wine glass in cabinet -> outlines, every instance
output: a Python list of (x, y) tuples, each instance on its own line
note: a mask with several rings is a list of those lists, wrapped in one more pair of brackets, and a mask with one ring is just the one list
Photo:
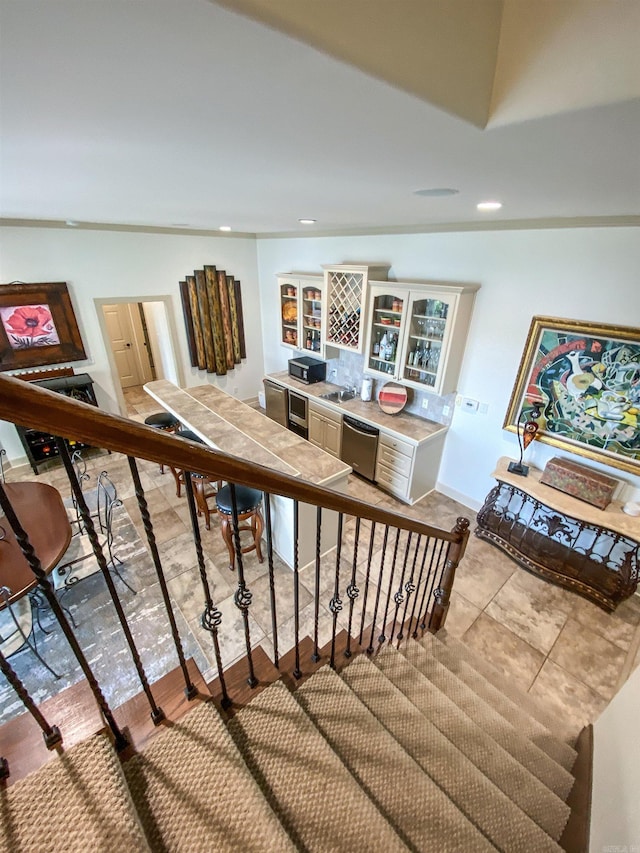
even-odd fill
[(407, 319), (407, 331), (404, 349), (402, 355), (401, 378), (419, 388), (437, 393), (442, 393), (442, 380), (446, 359), (451, 320), (455, 312), (455, 296), (443, 292), (426, 295), (413, 292), (410, 296)]

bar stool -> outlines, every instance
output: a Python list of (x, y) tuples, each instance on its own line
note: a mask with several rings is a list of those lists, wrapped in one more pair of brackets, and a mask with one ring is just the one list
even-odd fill
[[(209, 477), (192, 471), (192, 482), (195, 500), (199, 517), (204, 513), (206, 530), (210, 530), (210, 514), (216, 512), (216, 505), (210, 506), (209, 501), (216, 496), (222, 485), (222, 480), (213, 480)], [(181, 487), (185, 482), (184, 471), (169, 466), (176, 483), (177, 496), (181, 497)], [(187, 429), (182, 429), (177, 431), (176, 435), (201, 444), (206, 444), (196, 433)]]
[[(173, 415), (167, 412), (158, 412), (146, 417), (144, 423), (157, 429), (175, 434), (180, 427), (180, 421)], [(164, 475), (164, 465), (160, 464), (160, 472)]]
[[(262, 492), (242, 485), (236, 485), (235, 489), (238, 525), (238, 532), (248, 531), (252, 534), (253, 542), (240, 550), (242, 554), (255, 550), (257, 554), (259, 562), (264, 562), (261, 550), (261, 538), (264, 528), (264, 524), (261, 512)], [(235, 565), (235, 547), (233, 539), (233, 512), (230, 486), (226, 485), (218, 491), (216, 499), (217, 507), (221, 522), (221, 532), (229, 553), (229, 569), (233, 572)], [(244, 525), (239, 523), (250, 519), (250, 524)]]

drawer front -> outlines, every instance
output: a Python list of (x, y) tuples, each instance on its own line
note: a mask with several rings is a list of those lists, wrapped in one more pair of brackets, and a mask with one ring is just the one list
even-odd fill
[(378, 485), (395, 495), (401, 498), (406, 498), (408, 493), (409, 483), (408, 478), (394, 471), (379, 461), (376, 467), (376, 478)]
[(383, 464), (394, 471), (408, 477), (410, 476), (412, 463), (412, 458), (402, 454), (393, 449), (381, 444), (378, 446), (378, 462)]
[(387, 434), (381, 431), (379, 438), (379, 444), (384, 447), (402, 454), (411, 458), (413, 458), (415, 446)]

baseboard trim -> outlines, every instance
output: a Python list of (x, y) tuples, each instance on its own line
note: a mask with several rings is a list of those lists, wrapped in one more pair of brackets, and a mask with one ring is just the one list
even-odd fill
[(479, 511), (483, 504), (482, 502), (477, 501), (471, 497), (450, 487), (441, 481), (437, 481), (436, 486), (436, 491), (437, 491), (469, 508), (471, 510), (476, 513)]
[(572, 772), (575, 778), (575, 782), (566, 803), (571, 807), (571, 813), (564, 831), (559, 841), (560, 847), (567, 853), (583, 853), (589, 849), (593, 774), (593, 726), (590, 724), (582, 729), (576, 741), (575, 748), (578, 754)]

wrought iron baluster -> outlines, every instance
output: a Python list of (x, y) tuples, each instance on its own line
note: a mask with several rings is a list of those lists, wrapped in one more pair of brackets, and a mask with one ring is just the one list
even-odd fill
[(132, 657), (140, 683), (150, 705), (152, 719), (156, 725), (165, 718), (164, 712), (156, 703), (154, 698), (121, 602), (114, 583), (88, 507), (81, 486), (76, 477), (66, 443), (62, 438), (56, 437), (56, 444), (76, 499), (78, 509), (85, 529), (91, 543), (93, 552), (106, 584), (109, 592)]
[(299, 540), (299, 504), (297, 500), (294, 500), (294, 563), (293, 570), (294, 624), (295, 662), (293, 673), (294, 678), (298, 679), (301, 678), (299, 643), (299, 554), (298, 550)]
[(127, 456), (128, 462), (140, 513), (159, 584), (166, 612), (169, 620), (172, 637), (185, 682), (185, 694), (188, 699), (194, 698), (198, 692), (190, 677), (167, 585), (157, 546), (154, 530), (145, 495), (142, 485), (135, 457)]
[(277, 615), (274, 574), (271, 519), (270, 496), (268, 493), (264, 493), (265, 513), (265, 524), (268, 558), (268, 564), (270, 595), (274, 657), (274, 664), (278, 669), (279, 665), (278, 635), (277, 628)]
[(389, 642), (393, 642), (399, 610), (404, 600), (404, 578), (405, 578), (413, 532), (410, 531), (407, 536), (407, 540), (404, 551), (404, 556), (401, 573), (400, 583), (397, 591), (394, 596), (395, 610), (394, 614), (391, 634)]
[(389, 528), (386, 524), (383, 538), (382, 551), (380, 559), (380, 567), (372, 621), (369, 640), (369, 644), (366, 650), (368, 654), (372, 654), (374, 649), (373, 646), (373, 637), (375, 629), (380, 598), (381, 594), (387, 543)]
[(232, 511), (232, 518), (233, 536), (236, 553), (236, 559), (238, 578), (238, 587), (234, 596), (234, 602), (241, 612), (243, 621), (247, 654), (248, 675), (247, 682), (253, 689), (258, 683), (254, 670), (248, 614), (248, 610), (252, 600), (252, 595), (246, 585), (245, 579), (239, 528), (236, 488), (235, 484), (229, 483)]
[(319, 632), (319, 612), (320, 590), (320, 573), (321, 551), (321, 535), (322, 513), (322, 506), (317, 506), (316, 536), (315, 567), (315, 590), (314, 613), (314, 651), (312, 657), (313, 662), (317, 662), (320, 660), (318, 636)]
[(406, 621), (409, 603), (411, 596), (416, 590), (416, 586), (414, 582), (416, 564), (422, 537), (418, 535), (415, 547), (413, 560), (410, 575), (404, 587), (406, 595), (403, 614), (400, 624), (400, 629), (397, 637), (398, 641), (402, 641), (404, 634), (404, 629)]
[(114, 743), (116, 748), (119, 752), (129, 745), (127, 739), (118, 726), (110, 708), (58, 600), (45, 572), (25, 531), (20, 523), (6, 494), (4, 487), (0, 483), (0, 504), (11, 527), (18, 543), (52, 611), (56, 617), (91, 689), (98, 706), (106, 721), (114, 737)]
[[(351, 579), (346, 591), (349, 599), (349, 611), (346, 649), (344, 654), (347, 658), (351, 657), (351, 634), (354, 608), (359, 592), (356, 581), (357, 558), (361, 518), (357, 516), (354, 544)], [(364, 601), (366, 602), (366, 595)]]
[(370, 575), (373, 552), (375, 532), (375, 522), (372, 522), (371, 535), (368, 552), (368, 558), (363, 599), (360, 628), (358, 642), (362, 644), (363, 635), (365, 624), (366, 612), (366, 608), (368, 597)]
[[(3, 674), (18, 696), (27, 710), (32, 716), (42, 731), (45, 744), (48, 749), (53, 749), (57, 745), (62, 743), (62, 736), (57, 726), (49, 724), (34, 702), (24, 685), (2, 653), (0, 651), (0, 668)], [(1, 766), (0, 768), (0, 778), (3, 778)]]
[[(449, 553), (449, 543), (447, 543), (445, 548), (445, 541), (443, 540), (442, 542), (437, 565), (440, 566), (440, 572), (436, 587), (433, 592), (433, 603), (437, 602), (438, 598), (442, 593), (442, 583)], [(431, 629), (433, 622), (435, 609), (432, 603), (430, 614), (427, 628)], [(441, 553), (444, 549), (444, 555)], [(436, 568), (436, 575), (437, 573), (437, 567)]]
[(390, 603), (391, 598), (396, 567), (397, 556), (399, 548), (400, 534), (400, 529), (396, 527), (396, 534), (393, 553), (391, 570), (383, 619), (381, 633), (378, 638), (379, 642), (381, 643), (385, 642), (386, 638), (385, 634)]
[[(420, 607), (419, 613), (422, 613), (422, 619), (416, 625), (416, 632), (413, 637), (417, 636), (417, 628), (419, 627), (424, 631), (426, 627), (426, 623), (427, 613), (431, 599), (435, 582), (436, 572), (435, 568), (438, 564), (436, 557), (436, 543), (434, 540), (431, 547), (431, 556)], [(439, 552), (442, 553), (444, 543), (443, 540), (439, 540)]]
[(342, 602), (339, 596), (340, 562), (341, 558), (343, 518), (343, 514), (339, 512), (338, 519), (337, 544), (335, 577), (334, 594), (329, 604), (329, 608), (333, 615), (332, 630), (332, 636), (330, 660), (330, 667), (335, 670), (335, 653), (337, 620), (338, 614), (342, 609)]
[(221, 704), (223, 708), (230, 707), (231, 701), (227, 689), (223, 666), (218, 632), (222, 619), (221, 612), (215, 606), (212, 599), (207, 575), (195, 502), (191, 471), (183, 471), (185, 489), (191, 522), (194, 542), (201, 583), (205, 600), (205, 607), (201, 619), (201, 624), (204, 630), (210, 633), (212, 640), (222, 695)]
[[(415, 614), (419, 596), (428, 552), (431, 541), (430, 537), (427, 537), (424, 547), (419, 576), (416, 586), (416, 594), (414, 598), (409, 624), (407, 630), (407, 635), (411, 634), (412, 638), (416, 638), (417, 632), (418, 620), (416, 621), (416, 629), (412, 634), (411, 627)], [(418, 612), (418, 619), (419, 617), (420, 609)], [(425, 590), (426, 588), (426, 580), (425, 582)]]

